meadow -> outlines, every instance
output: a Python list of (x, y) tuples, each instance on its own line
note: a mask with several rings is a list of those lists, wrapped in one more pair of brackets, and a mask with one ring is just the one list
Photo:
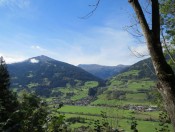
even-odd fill
[[(65, 118), (67, 119), (72, 118), (82, 118), (86, 121), (82, 123), (80, 122), (73, 123), (70, 125), (72, 129), (83, 126), (87, 126), (93, 129), (94, 125), (94, 122), (98, 120), (102, 122), (105, 119), (102, 117), (102, 113), (105, 113), (106, 117), (105, 120), (114, 128), (118, 128), (123, 129), (126, 131), (131, 131), (130, 126), (131, 128), (132, 119), (134, 118), (138, 125), (137, 124), (137, 129), (142, 132), (155, 131), (157, 130), (155, 129), (160, 127), (160, 123), (159, 114), (162, 112), (158, 110), (152, 111), (140, 111), (127, 109), (123, 109), (124, 106), (132, 105), (133, 106), (147, 106), (147, 107), (156, 105), (151, 101), (153, 100), (148, 100), (148, 95), (154, 87), (155, 86), (155, 82), (148, 79), (147, 78), (138, 80), (134, 79), (131, 79), (127, 81), (124, 79), (113, 78), (106, 83), (108, 83), (108, 87), (101, 93), (96, 95), (96, 99), (89, 104), (85, 106), (67, 105), (65, 105), (57, 111), (61, 112), (59, 113), (65, 114)], [(72, 91), (76, 94), (71, 97), (70, 99), (75, 101), (82, 98), (87, 97), (88, 91), (88, 89), (96, 86), (97, 84), (94, 82), (87, 82), (85, 85), (78, 88), (68, 89), (69, 88), (64, 88), (58, 89), (61, 91), (65, 93)], [(124, 91), (124, 98), (120, 98), (113, 97), (109, 98), (109, 93), (111, 96), (111, 93), (115, 93), (115, 91)], [(172, 127), (168, 124), (169, 127), (172, 132)], [(135, 75), (137, 75), (136, 72)]]
[[(108, 107), (86, 106), (71, 106), (65, 105), (67, 106), (64, 106), (58, 111), (65, 115), (65, 118), (68, 119), (73, 117), (75, 118), (80, 117), (85, 119), (85, 122), (81, 123), (75, 123), (71, 124), (71, 129), (83, 126), (87, 126), (92, 128), (92, 130), (94, 126), (94, 122), (97, 120), (101, 121), (104, 120), (104, 119), (101, 114), (102, 114), (102, 112), (106, 114), (106, 119), (105, 117), (106, 122), (108, 122), (110, 126), (111, 126), (114, 128), (124, 129), (126, 131), (131, 131), (130, 126), (131, 126), (132, 118), (134, 117), (137, 122), (138, 125), (137, 126), (138, 131), (144, 132), (148, 132), (148, 131), (152, 132), (156, 130), (155, 129), (160, 127), (159, 124), (159, 115), (160, 111), (152, 112), (134, 112), (129, 110), (125, 110)], [(170, 124), (169, 127), (172, 132), (172, 128)]]

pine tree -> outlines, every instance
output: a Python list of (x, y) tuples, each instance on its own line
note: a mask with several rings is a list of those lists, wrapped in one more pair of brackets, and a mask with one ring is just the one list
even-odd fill
[(15, 95), (9, 90), (10, 84), (10, 76), (8, 72), (6, 64), (3, 58), (4, 57), (0, 57), (0, 127), (4, 126), (4, 124), (9, 124), (7, 123), (9, 118), (12, 114), (14, 112), (15, 112), (18, 106), (17, 100)]

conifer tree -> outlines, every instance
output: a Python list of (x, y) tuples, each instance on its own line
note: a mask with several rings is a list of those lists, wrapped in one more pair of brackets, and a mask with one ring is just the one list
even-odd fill
[(0, 57), (0, 127), (1, 127), (5, 124), (9, 124), (7, 123), (9, 118), (13, 112), (15, 112), (18, 106), (17, 100), (15, 95), (13, 94), (12, 93), (9, 89), (10, 85), (10, 76), (8, 72), (6, 64), (3, 58), (4, 57)]

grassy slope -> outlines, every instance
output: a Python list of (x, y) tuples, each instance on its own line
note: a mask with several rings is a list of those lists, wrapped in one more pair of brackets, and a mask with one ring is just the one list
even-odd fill
[[(148, 92), (155, 86), (155, 82), (147, 78), (143, 78), (141, 79), (137, 78), (138, 72), (140, 71), (136, 70), (131, 70), (133, 71), (125, 72), (124, 73), (112, 78), (112, 79), (108, 81), (109, 86), (108, 88), (103, 94), (99, 95), (97, 100), (91, 103), (94, 105), (113, 105), (111, 106), (120, 105), (134, 104), (137, 105), (149, 105), (152, 103), (147, 100), (147, 92)], [(110, 99), (106, 98), (110, 95), (108, 95), (108, 91), (113, 91), (111, 92), (118, 91), (122, 91), (126, 92), (125, 98), (123, 99), (118, 99), (112, 98), (114, 99)], [(130, 80), (126, 79), (127, 76), (127, 79), (130, 75)], [(145, 91), (147, 91), (146, 92), (142, 92)]]
[[(59, 88), (55, 88), (52, 90), (53, 94), (55, 92), (62, 92), (63, 95), (61, 95), (58, 97), (62, 99), (60, 99), (63, 103), (66, 99), (68, 100), (75, 101), (79, 100), (88, 96), (88, 92), (89, 88), (95, 87), (98, 86), (98, 82), (94, 81), (87, 81), (89, 82), (84, 82), (86, 83), (82, 86), (73, 86), (73, 87), (69, 85), (66, 87)], [(74, 93), (70, 96), (68, 96), (66, 95), (70, 93)], [(51, 98), (46, 99), (49, 101), (53, 99)]]

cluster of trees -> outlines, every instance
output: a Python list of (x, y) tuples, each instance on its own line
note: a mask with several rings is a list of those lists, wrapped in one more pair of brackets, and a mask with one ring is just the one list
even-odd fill
[(107, 91), (106, 94), (107, 99), (110, 99), (108, 100), (113, 99), (125, 100), (126, 98), (126, 91), (118, 90), (110, 90), (112, 91)]
[[(10, 79), (7, 69), (5, 62), (3, 59), (3, 57), (1, 57), (0, 60), (0, 131), (4, 126), (8, 126), (9, 122), (8, 121), (10, 120), (8, 120), (11, 115), (11, 114), (17, 110), (19, 104), (18, 103), (15, 95), (12, 94), (8, 89), (10, 85)], [(13, 123), (9, 123), (12, 124), (13, 126)]]

